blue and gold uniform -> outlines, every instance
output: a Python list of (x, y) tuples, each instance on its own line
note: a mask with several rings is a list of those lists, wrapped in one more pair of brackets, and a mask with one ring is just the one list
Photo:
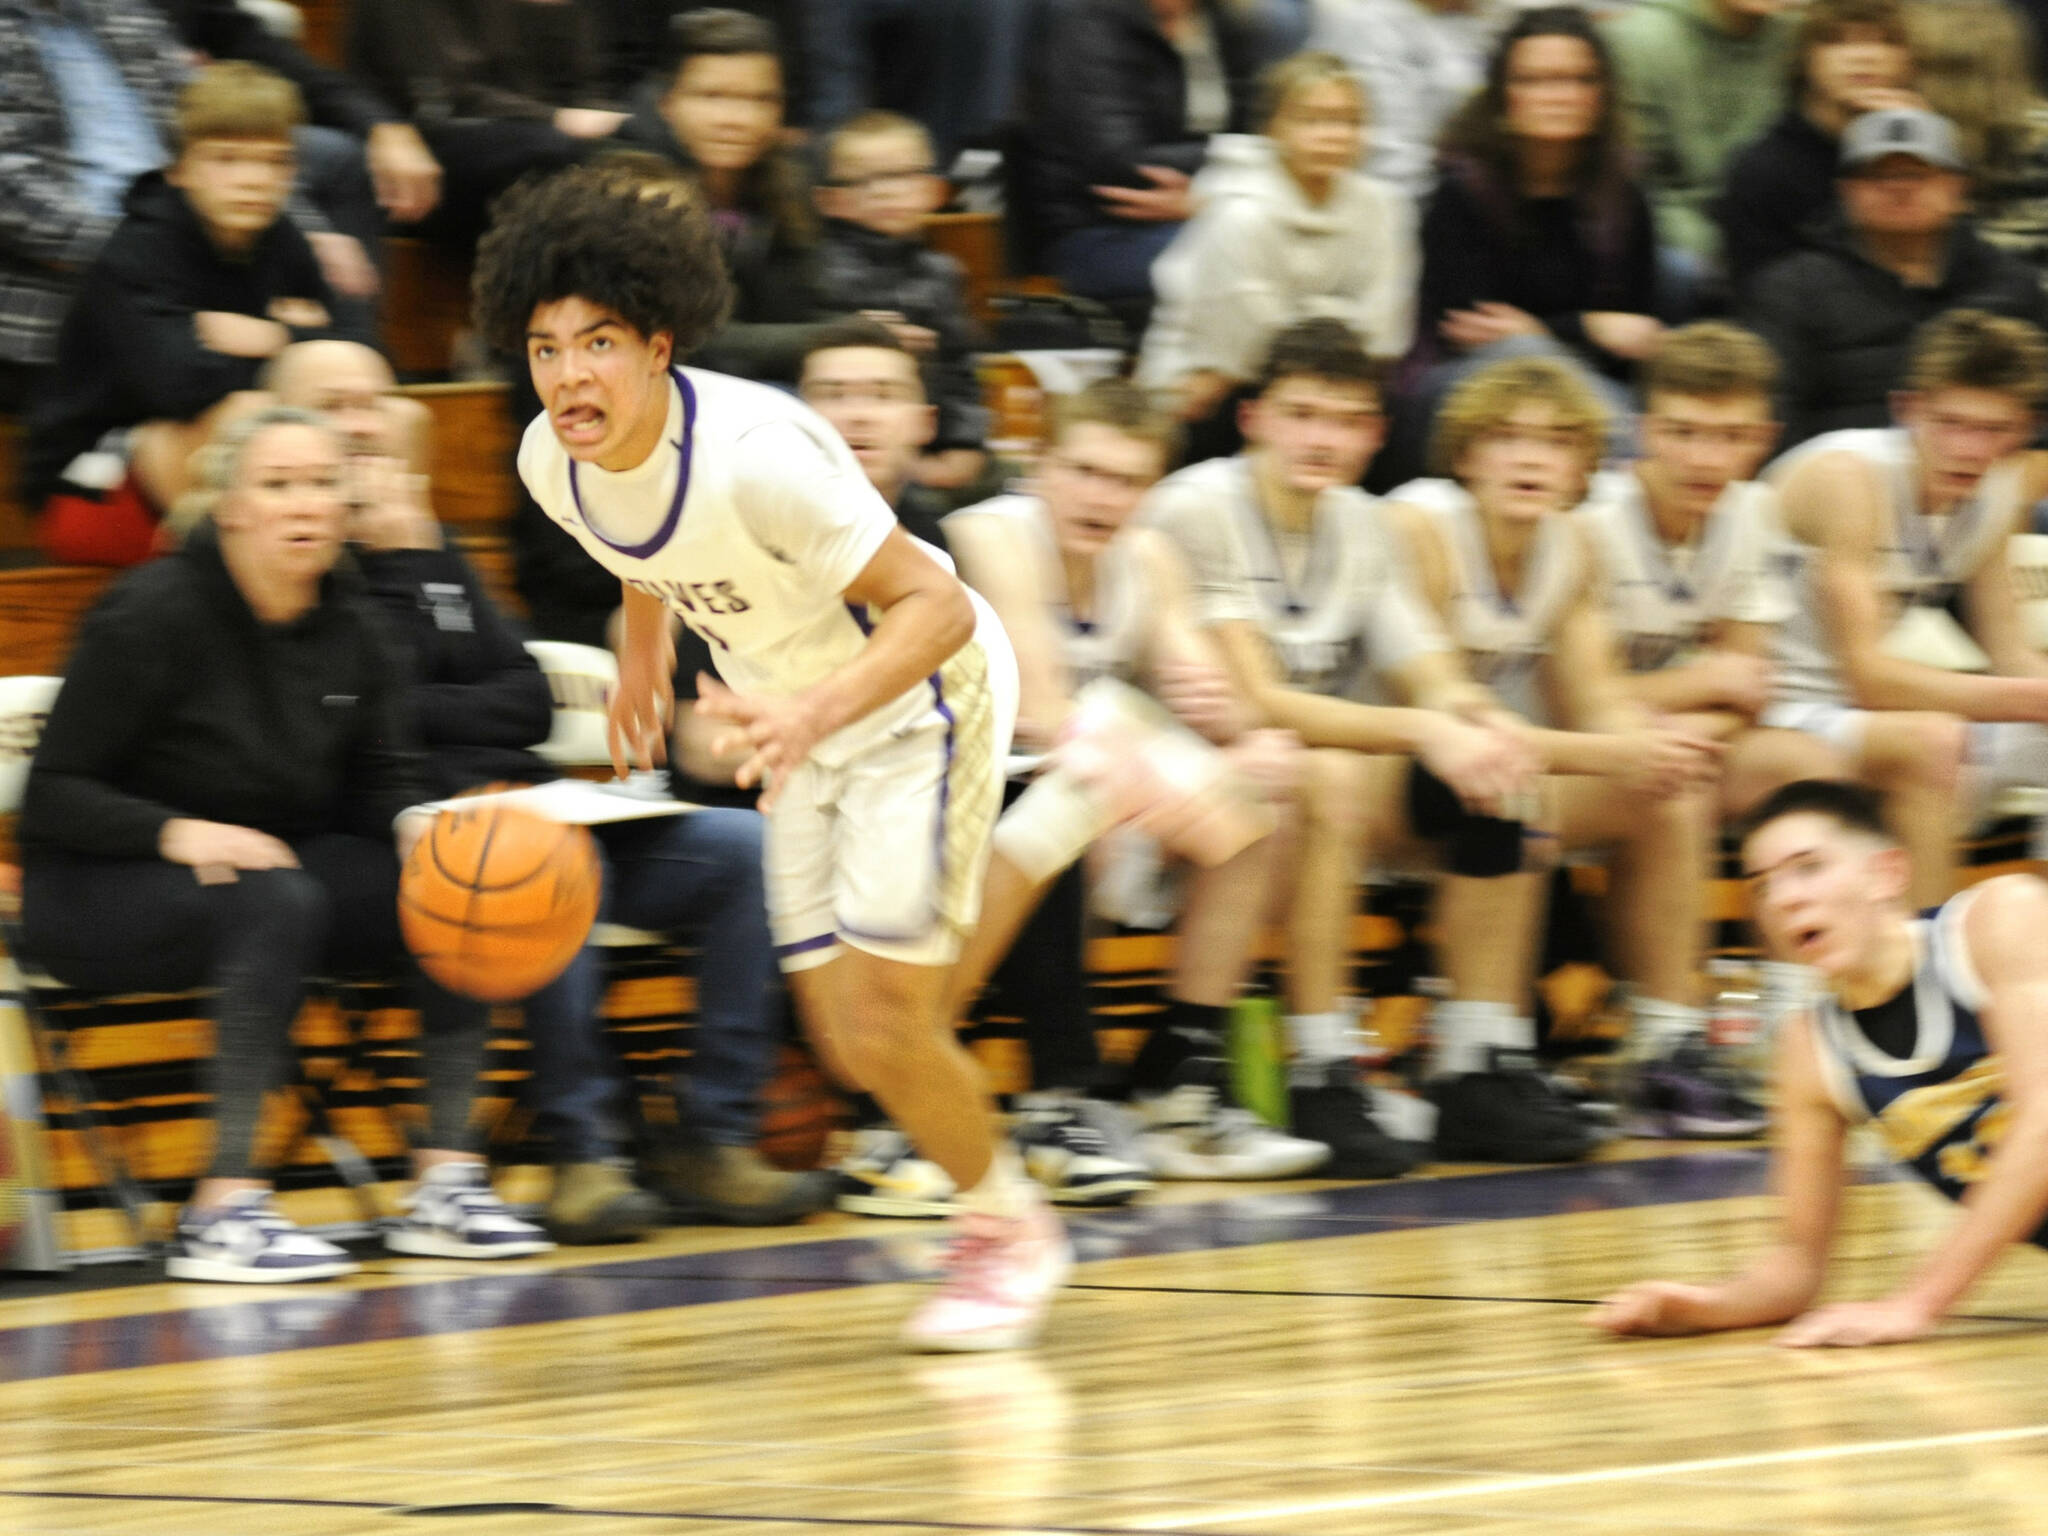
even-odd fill
[[(1988, 996), (1970, 956), (1963, 923), (1977, 891), (1968, 889), (1912, 924), (1916, 963), (1911, 982), (1901, 994), (1870, 1009), (1849, 1011), (1830, 996), (1817, 1007), (1815, 1034), (1822, 1070), (1832, 1096), (1852, 1123), (1873, 1122), (1893, 1157), (1951, 1200), (1959, 1200), (1982, 1176), (2010, 1118), (2002, 1066), (1991, 1050), (1979, 1018)], [(2047, 1224), (2030, 1241), (2048, 1247)]]

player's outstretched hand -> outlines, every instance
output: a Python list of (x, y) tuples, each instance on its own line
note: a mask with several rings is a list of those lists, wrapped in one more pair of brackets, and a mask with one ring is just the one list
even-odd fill
[(1618, 1336), (1660, 1337), (1685, 1335), (1705, 1331), (1711, 1326), (1707, 1319), (1714, 1293), (1708, 1286), (1658, 1281), (1635, 1284), (1600, 1301), (1591, 1318), (1592, 1326)]
[(1937, 1320), (1921, 1308), (1895, 1298), (1872, 1301), (1835, 1304), (1813, 1310), (1794, 1320), (1778, 1334), (1775, 1343), (1787, 1348), (1848, 1347), (1904, 1342), (1922, 1337), (1931, 1332)]
[(636, 646), (622, 646), (619, 658), (619, 681), (608, 711), (608, 746), (614, 770), (622, 779), (632, 766), (651, 770), (666, 762), (668, 734), (674, 713), (674, 641), (664, 626), (657, 642), (647, 646), (642, 654)]
[(697, 710), (708, 717), (730, 722), (734, 728), (717, 734), (712, 743), (712, 752), (719, 757), (743, 749), (751, 752), (735, 771), (735, 782), (741, 787), (764, 786), (757, 805), (764, 814), (771, 811), (789, 774), (806, 759), (823, 735), (812, 704), (803, 696), (740, 695), (707, 674), (699, 673)]

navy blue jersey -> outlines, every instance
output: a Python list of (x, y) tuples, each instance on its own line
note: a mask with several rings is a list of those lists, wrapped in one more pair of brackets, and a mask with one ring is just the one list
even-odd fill
[[(1911, 981), (1911, 1038), (1903, 1056), (1894, 1056), (1873, 1042), (1855, 1016), (1830, 997), (1817, 1007), (1815, 1036), (1823, 1073), (1833, 1098), (1852, 1123), (1874, 1122), (1892, 1156), (1948, 1198), (1958, 1200), (1981, 1178), (2010, 1118), (2002, 1067), (1988, 1043), (1979, 1017), (1987, 996), (1969, 953), (1963, 922), (1977, 892), (1968, 889), (1912, 924), (1917, 963)], [(2048, 1225), (2032, 1241), (2048, 1243)]]

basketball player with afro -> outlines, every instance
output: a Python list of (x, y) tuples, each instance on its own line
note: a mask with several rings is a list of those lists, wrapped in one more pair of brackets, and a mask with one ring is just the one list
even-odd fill
[[(1911, 864), (1868, 790), (1832, 781), (1801, 780), (1778, 790), (1754, 811), (1741, 851), (1754, 916), (1774, 957), (1812, 967), (1826, 985), (1814, 1009), (1789, 1021), (1777, 1044), (1774, 1184), (1782, 1206), (1777, 1241), (1743, 1272), (1716, 1285), (1643, 1282), (1604, 1301), (1594, 1324), (1622, 1336), (1686, 1334), (1791, 1322), (1777, 1338), (1788, 1346), (1849, 1346), (1906, 1341), (1928, 1333), (2011, 1243), (2048, 1246), (2048, 952), (2048, 885), (2030, 874), (1999, 877), (1968, 888), (1922, 918), (1911, 915)], [(1963, 1208), (1938, 1248), (1885, 1298), (1808, 1309), (1820, 1291), (1840, 1203), (1846, 1128), (1871, 1121), (1894, 1158)]]
[(947, 975), (975, 918), (1016, 707), (1016, 665), (995, 616), (957, 580), (943, 556), (904, 533), (835, 430), (791, 395), (680, 364), (725, 317), (730, 293), (712, 223), (686, 189), (645, 183), (599, 163), (516, 189), (503, 200), (480, 250), (474, 288), (479, 324), (493, 345), (525, 354), (544, 413), (524, 432), (518, 470), (536, 502), (623, 583), (623, 635), (610, 725), (615, 768), (659, 762), (672, 710), (673, 614), (707, 641), (723, 681), (702, 678), (697, 710), (728, 725), (725, 747), (746, 751), (737, 782), (762, 788), (768, 906), (779, 959), (808, 1028), (836, 1073), (873, 1096), (962, 1193), (946, 1282), (909, 1321), (907, 1342), (932, 1350), (994, 1350), (1028, 1344), (1072, 1259), (1065, 1232), (997, 1129), (993, 1102), (946, 1015)]

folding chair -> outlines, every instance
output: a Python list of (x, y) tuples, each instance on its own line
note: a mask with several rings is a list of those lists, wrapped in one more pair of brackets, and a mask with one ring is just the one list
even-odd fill
[[(24, 939), (18, 907), (0, 914), (0, 936), (8, 948), (17, 980), (16, 996), (48, 1066), (49, 1075), (69, 1105), (69, 1117), (104, 1188), (114, 1195), (139, 1251), (149, 1252), (143, 1193), (116, 1147), (96, 1106), (98, 1095), (71, 1060), (69, 1029), (50, 1019), (44, 1000), (67, 989), (35, 967)], [(42, 676), (0, 677), (0, 815), (18, 816), (26, 786), (29, 765), (44, 724), (62, 684), (61, 678)]]
[[(38, 968), (24, 934), (18, 905), (0, 914), (0, 938), (6, 944), (18, 982), (15, 994), (46, 1062), (52, 1082), (68, 1104), (68, 1116), (103, 1187), (115, 1197), (138, 1251), (147, 1254), (155, 1247), (148, 1235), (145, 1192), (129, 1167), (98, 1107), (102, 1097), (72, 1056), (70, 1013), (89, 1017), (106, 1008), (144, 1000), (141, 995), (112, 996), (68, 987)], [(54, 676), (0, 677), (0, 815), (17, 815), (25, 790), (30, 760), (62, 681)], [(374, 1223), (381, 1215), (368, 1189), (379, 1179), (368, 1160), (335, 1128), (329, 1108), (310, 1080), (297, 1068), (295, 1084), (309, 1117), (280, 1159), (288, 1163), (300, 1142), (310, 1136), (352, 1192), (367, 1221)], [(316, 980), (311, 989), (329, 991), (348, 1015), (349, 988)], [(345, 1066), (360, 1070), (360, 1040), (352, 1036)], [(199, 1002), (211, 995), (203, 989), (173, 995)]]

